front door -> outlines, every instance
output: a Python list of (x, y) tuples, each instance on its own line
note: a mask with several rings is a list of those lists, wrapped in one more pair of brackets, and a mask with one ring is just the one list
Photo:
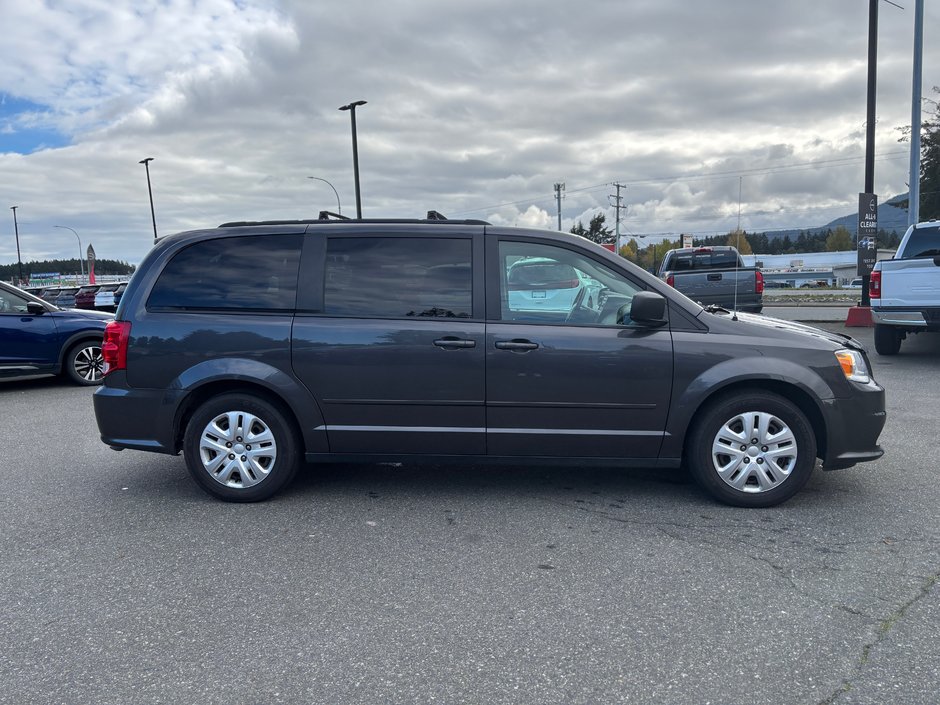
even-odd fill
[(32, 371), (46, 371), (56, 363), (58, 351), (56, 326), (52, 315), (48, 312), (40, 315), (31, 314), (27, 309), (28, 299), (13, 291), (0, 287), (0, 376), (28, 374)]
[(292, 357), (294, 371), (316, 397), (323, 415), (331, 453), (485, 455), (484, 362), (485, 325), (483, 321), (482, 267), (474, 267), (474, 259), (482, 264), (482, 243), (466, 228), (452, 224), (434, 235), (402, 232), (400, 236), (330, 236), (322, 254), (326, 266), (319, 272), (301, 272), (301, 288), (323, 282), (323, 300), (317, 311), (299, 312), (294, 321)]
[(656, 459), (664, 435), (673, 374), (672, 338), (667, 326), (656, 328), (642, 327), (628, 319), (631, 297), (644, 286), (578, 249), (515, 238), (487, 239), (487, 329), (486, 344), (487, 436), (488, 454), (499, 456), (544, 456)]

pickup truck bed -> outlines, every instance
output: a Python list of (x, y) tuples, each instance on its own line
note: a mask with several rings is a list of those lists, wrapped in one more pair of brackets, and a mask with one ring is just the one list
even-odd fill
[(908, 334), (929, 331), (940, 331), (940, 220), (912, 225), (905, 234), (893, 259), (876, 263), (871, 279), (870, 294), (873, 319), (875, 323), (875, 348), (880, 355), (898, 354), (902, 342)]

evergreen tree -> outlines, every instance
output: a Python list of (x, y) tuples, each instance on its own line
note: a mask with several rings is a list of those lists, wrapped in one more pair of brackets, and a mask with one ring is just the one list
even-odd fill
[(599, 213), (591, 219), (588, 229), (584, 228), (583, 224), (579, 221), (571, 228), (570, 232), (588, 239), (599, 244), (612, 243), (614, 239), (613, 232), (605, 224), (606, 218), (603, 213)]

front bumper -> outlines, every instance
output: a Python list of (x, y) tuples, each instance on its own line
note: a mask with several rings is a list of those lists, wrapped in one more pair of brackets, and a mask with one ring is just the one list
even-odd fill
[(885, 389), (872, 380), (866, 385), (853, 384), (856, 393), (847, 398), (824, 400), (823, 407), (828, 432), (826, 450), (823, 460), (823, 469), (828, 470), (848, 468), (860, 462), (868, 462), (879, 458), (885, 453), (877, 442), (886, 420), (885, 405)]

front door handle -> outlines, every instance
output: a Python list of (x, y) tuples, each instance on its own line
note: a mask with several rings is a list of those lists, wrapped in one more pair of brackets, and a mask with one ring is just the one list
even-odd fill
[(434, 345), (441, 348), (448, 349), (474, 348), (477, 345), (475, 340), (461, 339), (454, 337), (446, 337), (432, 341)]
[(710, 281), (721, 281), (722, 279), (722, 274), (720, 273), (711, 273), (707, 275), (707, 280)]
[(536, 349), (539, 347), (538, 343), (523, 339), (516, 339), (509, 341), (496, 341), (495, 346), (497, 349), (523, 352)]

